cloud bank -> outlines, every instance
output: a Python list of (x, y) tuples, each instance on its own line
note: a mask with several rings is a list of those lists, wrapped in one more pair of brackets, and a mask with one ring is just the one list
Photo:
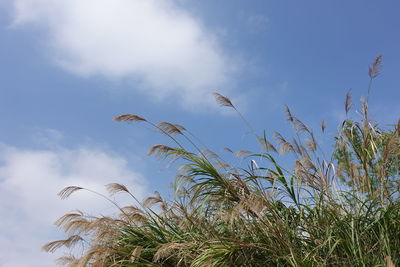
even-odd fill
[(112, 79), (119, 78), (133, 79), (140, 84), (139, 88), (154, 97), (162, 99), (166, 96), (178, 96), (188, 106), (204, 102), (204, 96), (211, 92), (221, 90), (229, 82), (232, 63), (224, 53), (214, 36), (206, 30), (200, 21), (178, 6), (175, 0), (13, 0), (14, 22), (15, 26), (32, 25), (37, 25), (46, 31), (48, 48), (54, 60), (63, 68), (79, 75), (86, 76), (101, 75)]
[[(6, 267), (39, 266), (38, 267), (56, 266), (53, 261), (56, 256), (40, 251), (41, 246), (45, 243), (57, 239), (66, 237), (51, 224), (64, 213), (78, 209), (97, 215), (114, 214), (115, 208), (111, 205), (96, 195), (83, 191), (77, 192), (67, 200), (60, 200), (56, 194), (63, 188), (70, 185), (78, 185), (104, 193), (104, 185), (113, 182), (124, 183), (140, 200), (146, 195), (146, 191), (144, 178), (138, 173), (128, 168), (126, 160), (117, 156), (98, 150), (84, 148), (72, 149), (59, 148), (55, 150), (25, 150), (0, 144), (0, 214), (0, 258), (1, 266)], [(132, 200), (119, 195), (118, 203), (132, 202)]]

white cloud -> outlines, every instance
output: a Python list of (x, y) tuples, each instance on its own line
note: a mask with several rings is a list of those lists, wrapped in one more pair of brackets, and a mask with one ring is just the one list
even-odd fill
[[(81, 186), (104, 193), (104, 185), (113, 182), (118, 182), (124, 184), (140, 199), (144, 198), (146, 189), (143, 177), (138, 173), (128, 168), (126, 160), (120, 157), (98, 150), (84, 148), (74, 149), (59, 148), (55, 150), (25, 150), (4, 145), (0, 145), (0, 215), (0, 258), (1, 266), (6, 267), (34, 266), (43, 267), (55, 265), (53, 261), (56, 256), (40, 251), (40, 247), (45, 243), (64, 236), (52, 224), (56, 219), (65, 213), (78, 208), (96, 215), (103, 214), (111, 214), (115, 212), (115, 208), (109, 203), (95, 195), (85, 191), (77, 192), (67, 200), (60, 200), (56, 194), (65, 186), (74, 185)], [(121, 195), (118, 199), (119, 204), (132, 200)]]
[(215, 37), (206, 30), (200, 21), (178, 6), (175, 0), (14, 0), (14, 26), (35, 24), (42, 27), (47, 31), (48, 47), (57, 63), (64, 68), (74, 73), (84, 76), (101, 75), (112, 79), (119, 78), (133, 79), (141, 83), (140, 88), (153, 97), (160, 99), (171, 95), (178, 96), (186, 106), (203, 103), (206, 95), (214, 91), (219, 91), (227, 85), (233, 64), (223, 52)]

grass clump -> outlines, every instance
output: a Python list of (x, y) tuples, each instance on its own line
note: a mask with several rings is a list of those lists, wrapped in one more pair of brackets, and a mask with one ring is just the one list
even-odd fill
[[(168, 122), (154, 123), (135, 115), (127, 114), (116, 117), (116, 121), (147, 123), (174, 141), (175, 146), (157, 145), (150, 148), (149, 154), (172, 159), (181, 163), (174, 185), (174, 198), (170, 200), (163, 199), (158, 193), (142, 201), (138, 201), (124, 185), (116, 184), (106, 185), (110, 194), (122, 193), (131, 195), (134, 202), (131, 206), (121, 207), (110, 198), (102, 195), (118, 207), (118, 217), (94, 217), (82, 212), (75, 212), (64, 215), (55, 223), (68, 234), (67, 239), (50, 242), (43, 247), (49, 253), (61, 247), (72, 248), (82, 243), (84, 249), (82, 254), (62, 256), (57, 262), (66, 266), (300, 266), (394, 266), (400, 264), (400, 201), (399, 197), (400, 151), (400, 122), (390, 129), (382, 129), (369, 118), (368, 99), (361, 102), (361, 117), (357, 121), (348, 116), (340, 126), (334, 142), (334, 150), (329, 159), (325, 158), (313, 132), (286, 108), (287, 119), (295, 128), (295, 137), (290, 142), (279, 133), (275, 133), (276, 147), (264, 136), (255, 135), (264, 149), (262, 153), (254, 153), (244, 150), (235, 153), (249, 165), (245, 167), (230, 164), (215, 153), (197, 144), (197, 139), (182, 126)], [(284, 168), (276, 159), (276, 154), (292, 153), (292, 168)], [(382, 58), (378, 57), (369, 69), (371, 81), (379, 74)], [(216, 93), (215, 96), (220, 105), (237, 110), (229, 98)], [(76, 191), (91, 190), (71, 185), (59, 193), (63, 199)], [(347, 115), (352, 105), (350, 92), (346, 97), (345, 110)], [(326, 125), (324, 121), (321, 128), (324, 132)], [(183, 143), (191, 145), (192, 151)]]

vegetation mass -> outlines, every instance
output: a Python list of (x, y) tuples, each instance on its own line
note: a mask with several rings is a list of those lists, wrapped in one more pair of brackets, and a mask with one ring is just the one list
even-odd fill
[[(179, 173), (174, 180), (174, 197), (170, 200), (163, 199), (158, 193), (142, 201), (137, 200), (127, 187), (116, 183), (107, 185), (110, 196), (101, 195), (117, 207), (118, 213), (114, 216), (95, 216), (79, 211), (66, 214), (54, 223), (68, 234), (66, 239), (49, 242), (43, 248), (50, 253), (64, 246), (70, 253), (58, 259), (59, 264), (67, 266), (241, 266), (391, 266), (400, 265), (400, 121), (383, 129), (369, 117), (368, 102), (372, 82), (380, 73), (382, 57), (378, 56), (369, 69), (370, 84), (367, 97), (362, 101), (355, 120), (349, 114), (352, 104), (350, 92), (346, 95), (345, 106), (346, 118), (339, 127), (333, 143), (333, 152), (327, 158), (316, 139), (315, 134), (286, 107), (287, 119), (295, 129), (294, 138), (289, 140), (279, 133), (274, 133), (276, 142), (269, 141), (265, 134), (258, 136), (229, 99), (217, 93), (213, 94), (220, 105), (235, 109), (254, 134), (263, 149), (262, 153), (253, 153), (244, 149), (233, 154), (241, 158), (246, 167), (231, 164), (199, 142), (197, 138), (182, 126), (167, 122), (154, 123), (136, 115), (127, 114), (116, 117), (114, 121), (146, 123), (171, 139), (173, 146), (157, 145), (150, 148), (149, 154), (175, 161), (180, 163)], [(133, 205), (121, 207), (111, 197), (118, 193), (131, 195)], [(60, 198), (66, 198), (77, 191), (85, 190), (95, 192), (78, 186), (70, 186), (59, 192)], [(284, 165), (279, 163), (277, 154), (288, 154)], [(326, 124), (322, 121), (321, 132), (325, 131)]]

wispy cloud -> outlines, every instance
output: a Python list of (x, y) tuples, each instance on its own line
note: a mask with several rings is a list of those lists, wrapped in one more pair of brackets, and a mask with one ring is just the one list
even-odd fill
[[(78, 208), (84, 211), (99, 215), (111, 214), (115, 212), (111, 205), (97, 196), (83, 191), (71, 196), (67, 201), (58, 199), (56, 195), (64, 186), (77, 185), (104, 192), (104, 185), (113, 182), (124, 183), (140, 200), (146, 193), (145, 180), (142, 175), (129, 168), (125, 159), (100, 150), (84, 148), (68, 149), (60, 147), (54, 150), (32, 150), (20, 149), (5, 145), (0, 145), (0, 214), (0, 256), (1, 266), (8, 267), (37, 266), (43, 267), (55, 265), (53, 261), (55, 256), (40, 251), (40, 247), (45, 243), (64, 236), (57, 232), (52, 222), (65, 213)], [(125, 198), (121, 195), (117, 202), (125, 203), (132, 200)]]
[(215, 35), (204, 27), (200, 20), (194, 17), (176, 4), (174, 0), (13, 0), (14, 26), (38, 25), (47, 32), (47, 49), (57, 64), (67, 70), (82, 76), (100, 75), (113, 79), (117, 78), (132, 79), (139, 83), (135, 88), (146, 92), (154, 98), (162, 99), (172, 95), (180, 99), (179, 103), (189, 107), (195, 104), (204, 103), (206, 98), (204, 96), (227, 86), (230, 80), (230, 74), (235, 65), (224, 52)]

